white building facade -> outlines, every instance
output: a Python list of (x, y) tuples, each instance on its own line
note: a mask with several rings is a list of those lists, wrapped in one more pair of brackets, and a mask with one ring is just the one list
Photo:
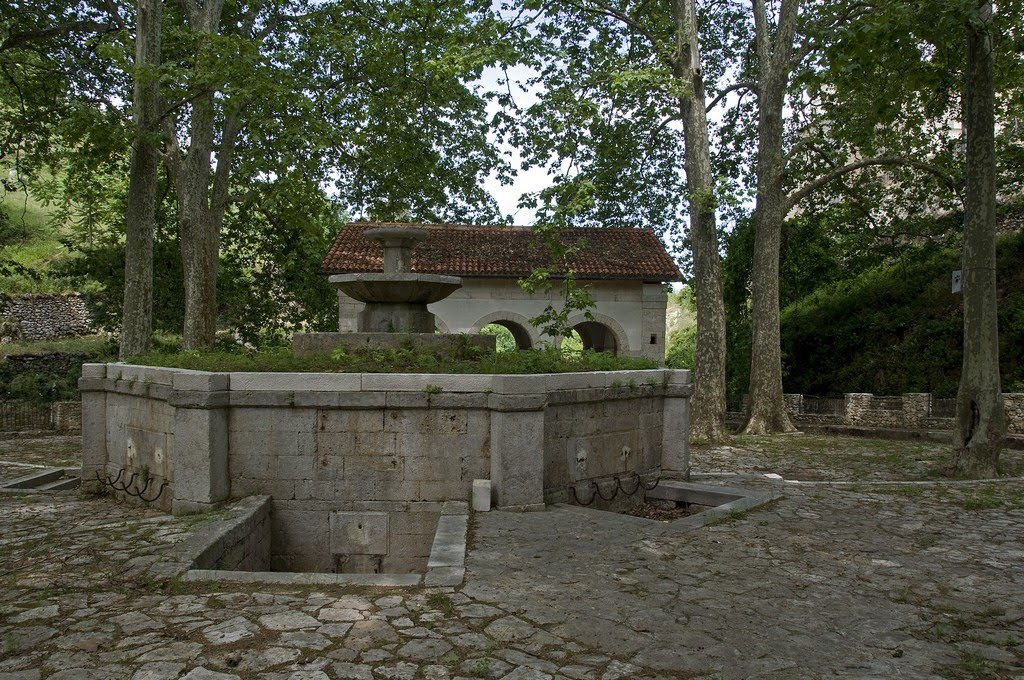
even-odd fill
[[(517, 282), (537, 268), (545, 265), (546, 248), (537, 248), (536, 238), (530, 228), (409, 224), (430, 230), (431, 236), (413, 252), (413, 271), (461, 276), (464, 286), (447, 298), (428, 307), (436, 317), (437, 329), (445, 333), (479, 333), (483, 327), (493, 323), (508, 329), (521, 349), (561, 343), (561, 338), (546, 337), (530, 320), (540, 315), (549, 305), (559, 310), (564, 304), (564, 287), (554, 274), (552, 290), (528, 294)], [(666, 313), (668, 282), (680, 280), (679, 271), (655, 235), (643, 229), (565, 229), (566, 235), (578, 247), (564, 262), (574, 273), (577, 285), (586, 287), (594, 299), (589, 318), (582, 312), (570, 316), (569, 323), (580, 335), (584, 348), (664, 361), (666, 346)], [(377, 223), (352, 223), (342, 230), (320, 269), (325, 274), (382, 270), (382, 259), (372, 243), (360, 236), (362, 229), (384, 225)], [(339, 292), (339, 332), (355, 332), (363, 304)]]

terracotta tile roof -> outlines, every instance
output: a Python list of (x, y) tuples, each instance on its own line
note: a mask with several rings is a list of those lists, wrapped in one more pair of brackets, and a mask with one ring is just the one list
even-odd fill
[[(443, 274), (467, 277), (526, 277), (535, 269), (550, 264), (550, 255), (543, 243), (528, 227), (367, 222), (351, 222), (340, 231), (320, 267), (320, 273), (327, 274), (383, 271), (382, 248), (376, 243), (361, 236), (365, 229), (386, 226), (413, 226), (429, 230), (432, 234), (414, 249), (412, 268), (414, 272)], [(617, 279), (664, 282), (681, 280), (680, 271), (656, 235), (649, 230), (634, 228), (573, 228), (562, 231), (563, 242), (573, 243), (584, 239), (582, 248), (567, 258), (578, 279), (593, 280)]]

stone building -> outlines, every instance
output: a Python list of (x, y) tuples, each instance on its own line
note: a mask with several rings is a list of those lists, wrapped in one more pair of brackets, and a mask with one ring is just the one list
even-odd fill
[[(428, 307), (437, 319), (438, 330), (445, 333), (477, 333), (487, 324), (497, 324), (509, 330), (521, 349), (562, 340), (546, 337), (529, 322), (551, 304), (558, 310), (563, 305), (564, 289), (555, 274), (552, 290), (530, 295), (517, 282), (537, 269), (551, 265), (551, 251), (530, 227), (410, 224), (430, 231), (430, 236), (413, 251), (412, 272), (461, 276), (464, 286), (449, 297)], [(587, 287), (595, 300), (589, 320), (582, 312), (569, 319), (586, 348), (663, 361), (665, 350), (667, 283), (680, 280), (680, 271), (655, 234), (642, 228), (574, 228), (564, 230), (558, 238), (573, 249), (567, 256), (565, 267), (573, 271), (578, 283)], [(341, 230), (320, 267), (325, 275), (384, 271), (381, 247), (362, 236), (363, 230), (396, 223), (352, 222)], [(339, 292), (339, 332), (353, 332), (363, 304)]]

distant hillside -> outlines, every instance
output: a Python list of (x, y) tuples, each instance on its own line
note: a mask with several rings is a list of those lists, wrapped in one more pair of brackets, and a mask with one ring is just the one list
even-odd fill
[[(943, 397), (956, 395), (962, 359), (962, 297), (951, 293), (951, 272), (960, 268), (961, 252), (958, 248), (926, 246), (912, 248), (894, 264), (877, 267), (850, 281), (824, 286), (782, 311), (782, 341), (785, 391), (818, 395), (864, 392), (895, 394), (910, 392), (933, 392)], [(1005, 391), (1024, 391), (1024, 232), (1020, 231), (1024, 206), (1017, 205), (1003, 215), (997, 267), (1002, 382)]]
[[(50, 269), (51, 265), (72, 257), (60, 239), (67, 237), (66, 228), (54, 226), (52, 218), (52, 209), (40, 202), (21, 186), (9, 180), (0, 191), (0, 262), (12, 262), (31, 271), (34, 275), (18, 274), (0, 277), (0, 291), (13, 294), (30, 293), (74, 292), (78, 290), (73, 284), (58, 277)], [(0, 178), (10, 174), (6, 168), (0, 167)]]

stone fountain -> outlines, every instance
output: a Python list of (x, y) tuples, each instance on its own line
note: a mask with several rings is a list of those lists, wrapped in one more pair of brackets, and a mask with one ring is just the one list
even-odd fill
[(423, 350), (450, 350), (465, 342), (490, 350), (494, 349), (495, 337), (485, 335), (453, 335), (435, 333), (435, 315), (429, 311), (428, 305), (444, 299), (462, 287), (462, 279), (454, 276), (411, 272), (413, 251), (417, 244), (428, 238), (431, 233), (426, 229), (400, 226), (391, 226), (364, 230), (363, 236), (383, 247), (383, 272), (364, 272), (329, 276), (329, 280), (333, 287), (366, 306), (358, 316), (357, 332), (294, 334), (293, 351), (299, 356), (332, 351), (339, 347), (353, 348), (364, 345), (387, 347), (409, 346)]

